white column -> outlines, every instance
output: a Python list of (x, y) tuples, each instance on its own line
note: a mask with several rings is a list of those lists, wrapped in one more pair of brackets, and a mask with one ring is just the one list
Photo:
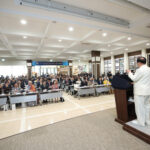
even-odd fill
[(146, 55), (146, 49), (142, 49), (142, 53), (141, 53), (143, 57), (145, 57), (146, 59), (147, 55), (146, 57), (147, 53)]
[(111, 71), (112, 75), (115, 75), (115, 60), (113, 54), (111, 57)]
[(124, 71), (125, 73), (127, 69), (128, 70), (129, 69), (129, 65), (128, 54), (126, 51), (124, 54)]
[(101, 75), (104, 74), (104, 59), (105, 58), (101, 57), (101, 62), (100, 69), (100, 73)]

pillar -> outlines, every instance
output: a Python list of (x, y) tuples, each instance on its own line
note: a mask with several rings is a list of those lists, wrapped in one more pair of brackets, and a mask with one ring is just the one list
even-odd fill
[(115, 62), (114, 55), (111, 55), (111, 71), (112, 75), (115, 75)]
[(72, 69), (73, 71), (72, 67), (73, 65), (72, 64), (72, 60), (67, 61), (69, 62), (69, 76), (72, 76), (72, 71), (73, 73)]
[(91, 51), (92, 63), (92, 75), (97, 79), (100, 75), (100, 51)]
[(142, 56), (146, 58), (147, 56), (146, 49), (142, 49), (141, 54)]
[(32, 76), (32, 60), (28, 60), (26, 61), (27, 65), (27, 76), (28, 80), (30, 80)]
[(124, 71), (125, 73), (127, 69), (128, 71), (129, 67), (129, 63), (128, 54), (126, 51), (124, 54)]
[(101, 74), (100, 72), (101, 75), (104, 74), (105, 70), (104, 72), (104, 59), (105, 58), (101, 57), (101, 72), (100, 70)]
[(92, 73), (92, 61), (90, 59), (89, 64), (89, 73)]

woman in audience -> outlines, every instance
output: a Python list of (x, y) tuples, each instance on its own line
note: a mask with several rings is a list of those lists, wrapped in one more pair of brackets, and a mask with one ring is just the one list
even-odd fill
[(103, 83), (105, 85), (110, 85), (111, 84), (107, 78), (105, 76)]
[(12, 89), (14, 93), (19, 93), (20, 92), (20, 88), (19, 88), (17, 83), (15, 83), (13, 88)]
[(57, 79), (56, 81), (55, 79), (52, 86), (53, 91), (54, 89), (58, 89), (59, 88), (58, 83)]
[(91, 77), (88, 83), (88, 86), (93, 86), (94, 84), (94, 79), (92, 78)]
[(35, 87), (32, 83), (32, 81), (29, 81), (28, 84), (28, 88), (30, 92), (35, 92), (36, 91)]

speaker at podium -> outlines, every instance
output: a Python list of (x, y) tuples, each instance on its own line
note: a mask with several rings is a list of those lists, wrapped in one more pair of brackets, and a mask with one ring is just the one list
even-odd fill
[(126, 75), (125, 74), (123, 75), (118, 75), (114, 76), (112, 81), (112, 85), (114, 89), (116, 106), (117, 117), (115, 118), (115, 122), (116, 121), (123, 125), (123, 129), (132, 134), (136, 136), (146, 142), (150, 144), (150, 128), (146, 127), (142, 127), (137, 124), (137, 125), (134, 123), (132, 122), (135, 122), (137, 117), (136, 117), (134, 101), (133, 83), (131, 79)]

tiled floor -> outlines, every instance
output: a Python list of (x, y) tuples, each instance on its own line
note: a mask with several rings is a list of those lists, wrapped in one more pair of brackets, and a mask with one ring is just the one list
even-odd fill
[(5, 111), (0, 111), (0, 139), (3, 138), (19, 133), (39, 127), (46, 125), (55, 123), (56, 122), (86, 114), (111, 108), (115, 107), (114, 95), (102, 95), (98, 97), (92, 97), (94, 96), (88, 97), (83, 97), (79, 100), (76, 98), (65, 93), (64, 94), (65, 102), (63, 103), (59, 103), (45, 104), (41, 106), (22, 108), (21, 108), (11, 111), (13, 110)]

